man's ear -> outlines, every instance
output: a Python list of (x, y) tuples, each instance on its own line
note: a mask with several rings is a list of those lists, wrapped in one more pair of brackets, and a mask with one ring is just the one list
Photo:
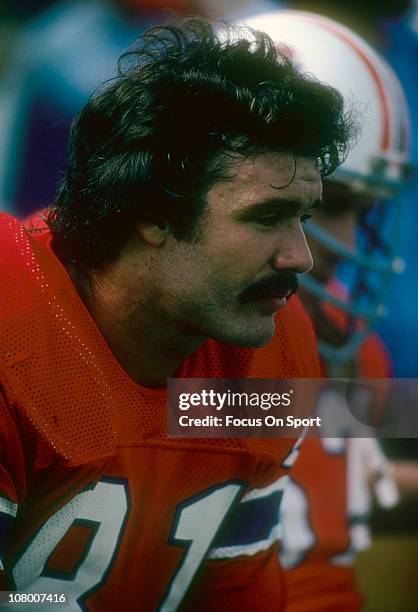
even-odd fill
[(138, 232), (144, 240), (146, 242), (150, 245), (156, 247), (162, 246), (165, 242), (169, 233), (170, 228), (168, 224), (166, 223), (157, 224), (156, 222), (144, 221), (137, 224), (137, 228)]

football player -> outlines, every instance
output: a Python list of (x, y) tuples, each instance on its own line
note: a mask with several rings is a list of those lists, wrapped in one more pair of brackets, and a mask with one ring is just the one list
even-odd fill
[[(370, 327), (383, 311), (383, 303), (393, 273), (402, 269), (402, 264), (396, 257), (396, 235), (400, 219), (400, 195), (408, 173), (408, 113), (399, 82), (384, 60), (373, 51), (370, 46), (352, 31), (332, 20), (310, 13), (295, 11), (279, 11), (247, 20), (248, 25), (265, 30), (306, 71), (335, 86), (349, 99), (355, 97), (363, 112), (362, 132), (344, 163), (324, 183), (323, 204), (306, 228), (315, 266), (308, 277), (300, 279), (302, 300), (312, 318), (319, 341), (323, 376), (349, 378), (388, 378), (391, 374), (390, 359), (384, 346), (377, 335), (370, 332)], [(281, 557), (285, 569), (289, 612), (356, 612), (362, 607), (362, 598), (356, 586), (353, 566), (356, 552), (371, 545), (367, 524), (372, 484), (378, 500), (386, 508), (397, 502), (398, 495), (391, 467), (374, 439), (308, 438), (303, 446), (284, 496), (281, 511), (282, 542)], [(325, 401), (331, 402), (334, 414), (342, 397), (328, 394)], [(345, 266), (337, 280), (338, 266)], [(346, 405), (341, 405), (341, 412), (348, 412)], [(378, 398), (371, 396), (369, 401), (377, 403)]]
[(321, 178), (334, 170), (344, 157), (353, 129), (338, 91), (301, 74), (263, 33), (216, 34), (208, 21), (192, 19), (182, 23), (151, 29), (121, 61), (119, 77), (95, 93), (75, 121), (71, 135), (69, 168), (45, 224), (28, 232), (18, 220), (2, 214), (0, 228), (1, 285), (0, 372), (0, 586), (19, 592), (4, 609), (30, 604), (34, 594), (47, 594), (49, 610), (177, 610), (281, 610), (283, 603), (283, 588), (277, 552), (277, 512), (292, 457), (295, 440), (169, 439), (166, 426), (167, 377), (318, 377), (314, 332), (296, 296), (296, 274), (310, 270), (311, 257), (301, 226), (321, 200)]

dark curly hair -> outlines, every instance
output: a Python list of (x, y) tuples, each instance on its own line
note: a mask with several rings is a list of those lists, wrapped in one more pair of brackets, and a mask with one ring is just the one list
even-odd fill
[(115, 258), (139, 220), (149, 220), (160, 225), (169, 224), (176, 239), (192, 239), (208, 191), (215, 182), (227, 178), (228, 158), (231, 154), (249, 155), (269, 151), (284, 151), (317, 159), (322, 176), (331, 173), (345, 158), (352, 133), (352, 122), (343, 105), (343, 99), (337, 91), (298, 71), (287, 56), (281, 54), (271, 39), (263, 33), (221, 24), (215, 25), (201, 18), (190, 18), (183, 21), (149, 29), (139, 40), (134, 50), (128, 51), (119, 59), (119, 76), (94, 94), (73, 123), (70, 139), (69, 167), (47, 218), (53, 237), (54, 248), (61, 257), (86, 267), (98, 267)]

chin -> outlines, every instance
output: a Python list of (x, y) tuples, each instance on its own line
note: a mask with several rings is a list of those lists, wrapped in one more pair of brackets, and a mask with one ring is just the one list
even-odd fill
[(218, 335), (213, 338), (224, 344), (245, 348), (261, 348), (267, 345), (273, 338), (275, 331), (275, 324), (273, 316), (269, 324), (258, 325), (253, 322), (252, 326), (247, 325), (239, 329), (235, 330), (230, 329), (227, 333)]

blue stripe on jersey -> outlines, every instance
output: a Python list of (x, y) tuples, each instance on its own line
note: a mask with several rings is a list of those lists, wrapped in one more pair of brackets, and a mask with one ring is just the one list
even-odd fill
[(8, 537), (14, 517), (4, 513), (0, 512), (0, 550), (7, 543)]
[(12, 523), (17, 513), (18, 506), (14, 503), (5, 498), (0, 496), (0, 547), (4, 547), (7, 542)]
[(268, 538), (273, 528), (277, 525), (279, 508), (283, 495), (283, 491), (274, 491), (270, 495), (240, 502), (235, 509), (234, 515), (221, 530), (217, 535), (213, 543), (213, 547), (218, 548), (247, 545), (255, 543), (264, 540)]

